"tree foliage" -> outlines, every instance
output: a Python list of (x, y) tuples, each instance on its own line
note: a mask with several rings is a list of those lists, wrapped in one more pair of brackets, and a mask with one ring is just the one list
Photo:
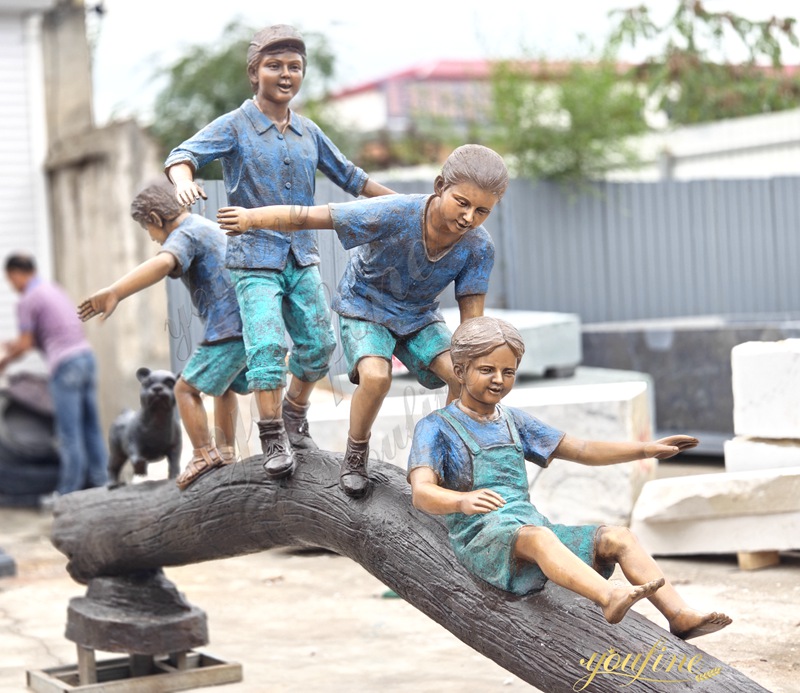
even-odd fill
[[(655, 23), (647, 7), (642, 5), (610, 13), (617, 20), (609, 38), (609, 48), (615, 51), (621, 47), (647, 43), (659, 48), (633, 71), (635, 78), (646, 82), (649, 93), (673, 124), (685, 125), (779, 110), (800, 106), (800, 75), (787, 73), (783, 68), (783, 53), (786, 45), (799, 46), (796, 19), (774, 17), (761, 21), (751, 20), (728, 11), (708, 12), (700, 0), (680, 0), (674, 14), (662, 25)], [(730, 53), (738, 51), (745, 59), (734, 61)]]
[[(154, 118), (151, 130), (161, 144), (165, 154), (219, 116), (236, 108), (253, 95), (247, 74), (246, 56), (249, 43), (257, 29), (235, 21), (225, 27), (219, 39), (210, 45), (197, 44), (186, 47), (181, 56), (157, 75), (165, 80), (165, 85), (156, 97), (154, 105)], [(298, 101), (298, 109), (313, 119), (333, 137), (321, 106), (326, 96), (335, 72), (335, 56), (325, 35), (310, 32), (304, 34), (308, 55), (308, 69)], [(198, 172), (198, 178), (221, 178), (221, 169), (217, 161)]]
[(644, 102), (633, 83), (622, 79), (613, 56), (605, 56), (596, 62), (574, 62), (548, 69), (547, 64), (528, 61), (504, 61), (497, 66), (492, 77), (495, 115), (494, 147), (502, 153), (509, 154), (517, 173), (528, 177), (567, 180), (583, 179), (596, 175), (613, 166), (634, 165), (637, 159), (627, 140), (631, 136), (645, 132)]

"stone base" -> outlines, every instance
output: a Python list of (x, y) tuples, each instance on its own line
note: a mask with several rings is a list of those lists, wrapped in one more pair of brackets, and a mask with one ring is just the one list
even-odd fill
[(724, 445), (725, 467), (726, 471), (731, 472), (772, 469), (786, 469), (797, 467), (800, 471), (800, 440), (780, 440), (760, 439), (738, 436), (730, 440), (726, 441)]
[(86, 596), (70, 600), (65, 637), (86, 649), (140, 655), (153, 655), (175, 652), (185, 652), (208, 643), (206, 613), (187, 602), (160, 570), (146, 573), (117, 577), (96, 578), (90, 581)]
[(656, 555), (683, 555), (793, 550), (800, 547), (800, 468), (791, 469), (696, 475), (655, 480), (645, 485), (633, 511), (631, 528), (647, 551)]

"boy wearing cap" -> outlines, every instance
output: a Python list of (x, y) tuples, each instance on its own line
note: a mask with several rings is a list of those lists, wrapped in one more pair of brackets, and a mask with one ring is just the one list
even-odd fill
[[(193, 179), (195, 171), (215, 159), (220, 159), (229, 204), (246, 208), (277, 204), (309, 206), (314, 204), (315, 174), (318, 169), (350, 195), (372, 197), (394, 192), (368, 178), (366, 173), (346, 159), (315, 123), (288, 108), (302, 83), (306, 66), (306, 49), (301, 35), (290, 25), (274, 25), (257, 32), (248, 48), (247, 69), (254, 96), (237, 109), (218, 118), (170, 153), (164, 167), (181, 204), (190, 205), (206, 194)], [(306, 413), (313, 386), (327, 374), (329, 359), (336, 342), (317, 264), (320, 260), (314, 230), (288, 234), (277, 229), (258, 228), (247, 239), (229, 238), (226, 260), (241, 308), (249, 385), (254, 392), (260, 419), (258, 424), (267, 475), (277, 478), (291, 474), (295, 463), (292, 449), (317, 449), (308, 432)], [(294, 342), (287, 369), (293, 374), (286, 394), (285, 330)]]

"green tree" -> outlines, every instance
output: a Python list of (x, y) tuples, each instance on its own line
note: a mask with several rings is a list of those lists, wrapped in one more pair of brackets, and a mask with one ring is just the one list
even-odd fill
[[(249, 42), (257, 29), (235, 21), (224, 28), (220, 38), (209, 45), (196, 44), (187, 47), (179, 58), (156, 76), (165, 80), (165, 85), (155, 98), (152, 131), (166, 153), (217, 117), (236, 108), (246, 99), (253, 96), (247, 75), (246, 55)], [(308, 56), (308, 69), (298, 100), (298, 110), (317, 122), (340, 146), (344, 146), (335, 130), (325, 117), (324, 103), (335, 73), (335, 56), (326, 37), (321, 34), (309, 32), (304, 34)], [(198, 172), (198, 178), (221, 178), (221, 167), (217, 161)]]
[[(656, 52), (634, 69), (634, 76), (647, 84), (648, 92), (673, 124), (691, 124), (774, 111), (800, 106), (800, 79), (783, 70), (783, 52), (786, 45), (799, 46), (795, 19), (774, 17), (761, 21), (754, 21), (729, 12), (710, 12), (697, 0), (679, 0), (675, 13), (662, 25), (656, 24), (645, 5), (610, 12), (616, 23), (607, 42), (611, 51), (643, 43), (657, 47)], [(731, 51), (738, 51), (745, 60), (732, 61)]]
[(647, 127), (644, 117), (644, 102), (633, 82), (622, 78), (613, 55), (605, 55), (595, 62), (573, 62), (551, 67), (544, 61), (506, 61), (498, 64), (492, 76), (495, 122), (490, 140), (498, 151), (509, 156), (516, 173), (527, 177), (566, 180), (586, 179), (599, 174), (611, 167), (636, 165), (637, 158), (628, 141), (628, 137), (646, 132)]

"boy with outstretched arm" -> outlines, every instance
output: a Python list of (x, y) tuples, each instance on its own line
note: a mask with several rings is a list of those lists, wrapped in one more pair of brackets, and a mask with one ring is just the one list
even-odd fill
[(456, 149), (448, 158), (433, 184), (434, 194), (398, 195), (314, 207), (276, 206), (248, 209), (233, 207), (221, 209), (217, 217), (221, 227), (233, 236), (265, 225), (301, 234), (304, 230), (334, 228), (345, 248), (359, 248), (349, 261), (333, 301), (333, 309), (339, 314), (341, 339), (351, 381), (358, 384), (351, 402), (349, 435), (340, 474), (340, 487), (353, 498), (363, 496), (368, 490), (367, 460), (370, 431), (391, 383), (391, 358), (396, 355), (427, 389), (448, 385), (451, 400), (461, 388), (454, 376), (449, 354), (450, 334), (438, 309), (438, 298), (447, 286), (453, 283), (462, 321), (482, 314), (495, 252), (490, 236), (482, 226), (508, 186), (508, 172), (500, 155), (481, 145), (465, 145)]
[[(175, 386), (176, 401), (181, 418), (194, 449), (192, 458), (175, 482), (182, 490), (201, 475), (215, 468), (235, 461), (234, 446), (235, 424), (238, 411), (236, 393), (247, 394), (246, 359), (238, 302), (227, 270), (224, 266), (226, 237), (215, 223), (189, 211), (177, 201), (170, 186), (162, 182), (145, 187), (134, 199), (131, 206), (131, 215), (162, 248), (157, 255), (143, 263), (108, 287), (98, 291), (78, 305), (78, 316), (84, 321), (98, 315), (104, 320), (111, 316), (120, 301), (168, 277), (180, 277), (190, 292), (192, 303), (205, 328), (204, 338), (186, 364)], [(212, 438), (201, 393), (213, 396), (216, 442)]]
[[(389, 195), (392, 191), (368, 178), (366, 173), (346, 159), (315, 123), (288, 108), (301, 86), (306, 68), (306, 49), (302, 36), (290, 25), (274, 25), (257, 32), (248, 48), (247, 70), (254, 96), (237, 109), (218, 118), (171, 152), (164, 165), (167, 176), (174, 183), (177, 199), (188, 206), (206, 194), (194, 180), (195, 171), (219, 158), (229, 204), (255, 208), (266, 204), (313, 205), (317, 169), (352, 196)], [(291, 474), (295, 464), (293, 449), (317, 449), (308, 431), (306, 412), (315, 383), (325, 376), (336, 341), (318, 268), (319, 258), (314, 231), (288, 234), (267, 222), (254, 230), (247, 240), (232, 238), (228, 244), (226, 259), (242, 311), (244, 340), (247, 353), (248, 380), (257, 404), (264, 465), (267, 474), (275, 479)], [(284, 398), (287, 371), (285, 333), (293, 340), (287, 369), (293, 376)]]

